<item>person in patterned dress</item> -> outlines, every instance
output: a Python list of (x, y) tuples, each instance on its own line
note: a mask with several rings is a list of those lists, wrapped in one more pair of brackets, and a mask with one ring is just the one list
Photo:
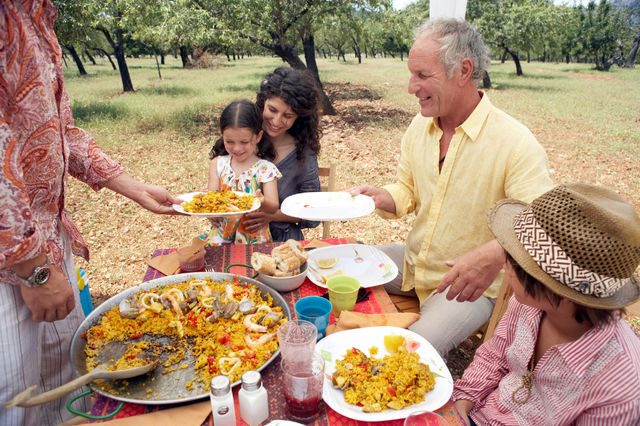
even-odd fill
[[(2, 0), (0, 4), (0, 171), (0, 344), (0, 402), (5, 402), (31, 387), (36, 387), (34, 395), (60, 386), (75, 378), (69, 360), (69, 346), (74, 333), (84, 318), (80, 305), (73, 254), (89, 260), (88, 248), (65, 206), (68, 176), (79, 179), (96, 191), (106, 187), (127, 197), (154, 213), (175, 214), (170, 204), (182, 202), (164, 189), (139, 182), (128, 175), (121, 166), (100, 150), (90, 135), (75, 126), (63, 77), (62, 52), (53, 30), (57, 13), (50, 0)], [(55, 425), (74, 417), (66, 408), (66, 401), (81, 390), (50, 403), (28, 408), (0, 406), (0, 425)], [(75, 409), (89, 411), (89, 397), (76, 401)]]
[[(283, 176), (271, 161), (275, 158), (275, 152), (268, 138), (263, 136), (261, 111), (253, 102), (246, 100), (239, 100), (233, 102), (224, 109), (220, 117), (220, 130), (221, 136), (216, 142), (210, 153), (209, 179), (207, 189), (209, 191), (229, 190), (257, 196), (261, 202), (260, 210), (268, 214), (275, 213), (279, 207), (277, 180)], [(212, 221), (212, 233), (215, 229), (215, 235), (208, 238), (209, 244), (250, 244), (271, 242), (272, 238), (268, 226), (251, 231), (243, 222), (243, 214)]]

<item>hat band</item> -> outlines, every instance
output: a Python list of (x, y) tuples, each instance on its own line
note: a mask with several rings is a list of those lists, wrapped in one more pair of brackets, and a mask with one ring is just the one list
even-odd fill
[(518, 239), (529, 254), (545, 273), (556, 280), (581, 293), (598, 297), (608, 297), (612, 295), (631, 279), (621, 279), (603, 276), (580, 267), (574, 263), (559, 245), (554, 242), (537, 222), (531, 207), (531, 205), (514, 217), (514, 230)]

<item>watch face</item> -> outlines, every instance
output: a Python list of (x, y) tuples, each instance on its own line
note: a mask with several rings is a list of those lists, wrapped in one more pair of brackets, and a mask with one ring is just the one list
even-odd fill
[(35, 274), (34, 278), (35, 284), (40, 285), (46, 282), (50, 275), (50, 270), (47, 268), (42, 268)]

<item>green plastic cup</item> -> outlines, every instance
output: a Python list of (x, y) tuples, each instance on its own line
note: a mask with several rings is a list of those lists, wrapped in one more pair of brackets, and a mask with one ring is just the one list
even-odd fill
[(342, 275), (332, 277), (327, 280), (327, 285), (330, 301), (333, 306), (332, 313), (337, 318), (343, 310), (351, 311), (353, 310), (357, 299), (358, 291), (360, 287), (360, 282), (356, 278), (349, 276)]

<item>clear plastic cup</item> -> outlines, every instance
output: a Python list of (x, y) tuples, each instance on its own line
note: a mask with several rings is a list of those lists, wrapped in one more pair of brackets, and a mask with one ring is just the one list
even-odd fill
[(315, 350), (318, 331), (314, 324), (310, 322), (302, 320), (292, 320), (279, 327), (277, 333), (280, 350), (282, 357), (286, 356), (288, 353), (297, 349), (305, 349)]
[(291, 420), (302, 423), (308, 423), (318, 417), (321, 409), (325, 362), (320, 354), (306, 348), (293, 350), (283, 357), (281, 362), (282, 376), (282, 387), (285, 399), (285, 411)]
[(180, 266), (180, 269), (184, 272), (192, 272), (199, 271), (204, 269), (205, 259), (205, 251), (204, 247), (196, 247), (192, 245), (184, 246), (177, 249), (178, 258)]

